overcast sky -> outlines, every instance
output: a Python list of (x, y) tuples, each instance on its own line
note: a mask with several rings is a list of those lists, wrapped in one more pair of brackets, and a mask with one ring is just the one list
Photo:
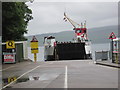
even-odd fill
[(38, 2), (34, 1), (32, 4), (28, 4), (29, 8), (31, 8), (33, 13), (32, 15), (34, 19), (30, 21), (29, 25), (28, 26), (28, 34), (26, 35), (31, 35), (47, 33), (55, 32), (68, 31), (73, 29), (72, 25), (68, 22), (66, 22), (63, 20), (64, 16), (64, 12), (66, 12), (69, 18), (70, 18), (76, 22), (79, 23), (84, 22), (85, 19), (87, 22), (87, 27), (89, 31), (89, 28), (98, 27), (114, 25), (117, 25), (118, 23), (118, 3), (116, 2)]

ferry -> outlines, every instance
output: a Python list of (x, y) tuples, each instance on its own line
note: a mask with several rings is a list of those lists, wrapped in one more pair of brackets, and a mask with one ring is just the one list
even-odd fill
[[(68, 21), (72, 24), (74, 28), (73, 28), (75, 35), (75, 40), (70, 42), (62, 42), (56, 41), (54, 36), (50, 36), (44, 37), (44, 57), (45, 61), (58, 60), (79, 60), (92, 59), (91, 46), (90, 48), (91, 43), (87, 36), (89, 35), (87, 35), (86, 20), (83, 25), (83, 23), (80, 24), (82, 25), (78, 24), (71, 19), (67, 17), (69, 16), (66, 15), (66, 13), (64, 13), (64, 19), (62, 20)], [(76, 23), (77, 25), (77, 26), (75, 25)]]

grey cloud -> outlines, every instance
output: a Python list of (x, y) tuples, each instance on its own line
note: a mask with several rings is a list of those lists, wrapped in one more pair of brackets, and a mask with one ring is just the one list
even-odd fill
[(85, 20), (87, 20), (87, 26), (88, 28), (95, 27), (107, 26), (112, 25), (116, 25), (117, 23), (118, 8), (117, 4), (119, 3), (115, 2), (85, 2), (77, 2), (73, 3), (69, 2), (43, 2), (34, 2), (30, 7), (33, 11), (33, 15), (34, 19), (29, 23), (28, 30), (29, 30), (28, 35), (37, 34), (53, 32), (57, 32), (69, 30), (72, 30), (72, 25), (69, 24), (69, 22), (64, 22), (63, 19), (64, 16), (63, 15), (64, 11), (66, 11), (69, 17), (75, 21), (79, 23), (80, 23)]

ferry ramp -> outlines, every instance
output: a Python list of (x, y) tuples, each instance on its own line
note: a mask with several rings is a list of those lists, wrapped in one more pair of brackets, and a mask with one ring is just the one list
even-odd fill
[[(9, 65), (4, 66), (3, 71), (3, 82), (4, 80), (3, 86), (4, 84), (3, 88), (48, 88), (48, 89), (51, 88), (109, 88), (109, 90), (112, 90), (112, 88), (118, 88), (118, 69), (116, 68), (104, 66), (94, 64), (92, 60), (64, 60), (60, 61), (56, 61), (38, 62), (36, 63), (32, 62), (28, 62), (16, 64), (12, 64), (12, 67)], [(8, 78), (13, 78), (13, 77), (17, 78), (11, 82), (7, 82)]]

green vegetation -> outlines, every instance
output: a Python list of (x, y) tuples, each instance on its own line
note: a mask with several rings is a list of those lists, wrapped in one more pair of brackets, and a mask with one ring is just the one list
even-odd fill
[(32, 19), (33, 19), (32, 14), (31, 16), (32, 12), (31, 9), (29, 9), (27, 5), (26, 6), (25, 2), (3, 2), (2, 5), (2, 41), (4, 42), (8, 40), (16, 40), (14, 41), (26, 40), (26, 38), (24, 36), (25, 32), (26, 34), (28, 30), (27, 29), (28, 22)]

